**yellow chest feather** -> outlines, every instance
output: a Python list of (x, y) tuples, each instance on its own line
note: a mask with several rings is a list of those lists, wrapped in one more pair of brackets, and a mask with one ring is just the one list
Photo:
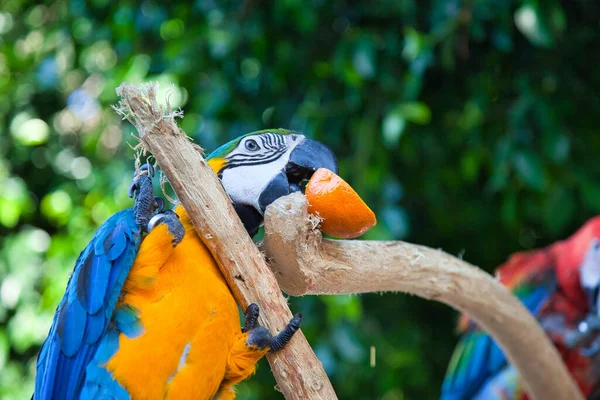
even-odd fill
[(158, 226), (144, 239), (124, 288), (121, 303), (131, 305), (139, 310), (144, 333), (132, 340), (120, 334), (118, 351), (106, 365), (113, 376), (130, 394), (132, 399), (208, 399), (217, 391), (224, 376), (229, 354), (233, 345), (240, 333), (239, 315), (237, 306), (212, 256), (189, 224), (186, 224), (186, 233), (182, 242), (173, 249), (166, 226)]

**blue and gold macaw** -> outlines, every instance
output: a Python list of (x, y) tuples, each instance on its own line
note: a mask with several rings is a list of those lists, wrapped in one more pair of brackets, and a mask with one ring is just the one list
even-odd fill
[[(240, 329), (237, 305), (215, 261), (196, 233), (185, 210), (181, 207), (153, 215), (154, 208), (162, 206), (153, 197), (149, 172), (134, 178), (132, 189), (136, 194), (134, 209), (118, 212), (103, 224), (79, 258), (63, 299), (58, 308), (48, 337), (39, 354), (34, 399), (234, 399), (233, 386), (253, 373), (257, 361), (267, 352), (282, 349), (299, 327), (300, 315), (294, 317), (281, 333), (273, 337), (265, 328), (257, 326), (258, 306), (248, 306), (244, 328)], [(301, 189), (300, 184), (321, 166), (337, 172), (337, 164), (333, 153), (325, 146), (300, 134), (286, 130), (267, 130), (247, 134), (224, 145), (209, 155), (208, 162), (220, 178), (249, 234), (254, 235), (262, 224), (265, 208), (278, 198)]]

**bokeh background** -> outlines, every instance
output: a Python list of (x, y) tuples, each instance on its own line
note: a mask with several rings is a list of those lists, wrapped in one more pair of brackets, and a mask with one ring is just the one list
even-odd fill
[[(0, 399), (26, 399), (32, 394), (36, 357), (77, 256), (97, 228), (111, 213), (133, 204), (126, 194), (133, 166), (131, 127), (120, 120), (110, 106), (116, 103), (115, 88), (122, 82), (158, 81), (163, 91), (173, 85), (171, 101), (186, 112), (181, 127), (208, 151), (243, 133), (269, 127), (290, 127), (328, 144), (340, 158), (340, 172), (375, 210), (380, 223), (364, 236), (368, 239), (402, 239), (443, 249), (491, 271), (513, 252), (546, 244), (569, 235), (586, 219), (600, 211), (600, 143), (599, 4), (592, 0), (448, 0), (330, 1), (322, 0), (153, 2), (64, 0), (45, 2), (7, 0), (0, 8)], [(436, 399), (456, 337), (454, 327), (456, 312), (442, 305), (401, 294), (291, 298), (292, 310), (304, 312), (303, 328), (342, 399)], [(267, 363), (262, 361), (257, 376), (239, 386), (239, 399), (280, 399)], [(369, 366), (369, 347), (377, 348), (377, 365)]]

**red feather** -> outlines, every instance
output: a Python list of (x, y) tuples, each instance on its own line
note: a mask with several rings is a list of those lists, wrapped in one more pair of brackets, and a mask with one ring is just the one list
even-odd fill
[[(496, 270), (496, 275), (500, 282), (514, 292), (525, 289), (538, 287), (543, 282), (548, 282), (548, 276), (556, 280), (556, 290), (537, 313), (537, 317), (549, 323), (547, 332), (559, 351), (569, 370), (586, 397), (600, 388), (600, 364), (581, 354), (578, 349), (569, 349), (565, 344), (564, 334), (568, 330), (577, 330), (577, 324), (589, 313), (589, 305), (580, 282), (580, 266), (594, 238), (600, 238), (600, 216), (588, 220), (580, 229), (567, 239), (553, 243), (545, 248), (512, 254), (507, 261)], [(478, 329), (466, 315), (461, 315), (458, 326), (460, 331)], [(600, 358), (600, 353), (593, 358)]]

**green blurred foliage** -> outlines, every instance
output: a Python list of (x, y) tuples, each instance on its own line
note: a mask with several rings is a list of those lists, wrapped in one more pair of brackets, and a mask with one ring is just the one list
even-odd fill
[[(30, 398), (36, 357), (77, 256), (97, 228), (110, 214), (132, 204), (126, 193), (132, 167), (131, 127), (121, 121), (109, 106), (116, 103), (115, 88), (122, 82), (159, 81), (164, 94), (170, 87), (172, 104), (185, 110), (182, 128), (208, 150), (242, 133), (270, 126), (297, 129), (331, 146), (339, 157), (341, 173), (376, 211), (380, 223), (364, 236), (369, 239), (403, 239), (447, 250), (491, 271), (512, 252), (562, 239), (600, 209), (600, 165), (594, 156), (600, 149), (600, 136), (595, 118), (600, 112), (600, 75), (597, 71), (600, 6), (593, 1), (457, 0), (352, 2), (319, 0), (155, 2), (59, 0), (42, 4), (33, 1), (5, 0), (0, 15), (0, 399)], [(304, 313), (303, 329), (328, 372), (340, 398), (367, 399), (435, 399), (455, 340), (453, 311), (442, 305), (399, 294), (331, 296), (290, 299), (294, 311)], [(239, 399), (280, 398), (267, 363), (262, 361), (257, 376), (239, 386)], [(370, 346), (376, 348), (377, 365), (369, 366)]]

